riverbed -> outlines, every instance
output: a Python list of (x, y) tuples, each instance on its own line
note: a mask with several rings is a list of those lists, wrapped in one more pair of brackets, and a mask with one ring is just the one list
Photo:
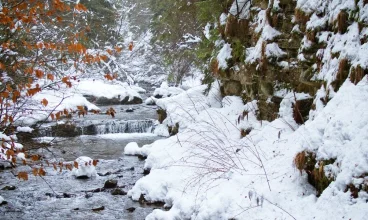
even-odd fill
[[(11, 169), (0, 171), (0, 195), (4, 197), (8, 204), (0, 206), (0, 219), (135, 219), (143, 219), (155, 208), (161, 207), (143, 204), (133, 201), (124, 194), (129, 191), (137, 180), (143, 176), (143, 161), (134, 156), (124, 156), (123, 151), (127, 143), (135, 141), (140, 146), (151, 143), (160, 138), (152, 133), (154, 126), (154, 122), (151, 127), (137, 130), (144, 132), (136, 133), (123, 133), (115, 132), (96, 135), (84, 135), (73, 137), (41, 137), (37, 140), (48, 141), (53, 140), (53, 144), (47, 148), (41, 148), (32, 152), (41, 155), (44, 161), (57, 163), (75, 160), (78, 156), (86, 156), (99, 160), (96, 169), (98, 174), (94, 178), (84, 179), (76, 179), (66, 168), (54, 170), (53, 165), (49, 166), (44, 162), (43, 166), (47, 175), (43, 177), (29, 175), (29, 181), (21, 181), (14, 176), (20, 171), (32, 172), (31, 166), (21, 166)], [(114, 106), (117, 111), (116, 117), (112, 118), (107, 115), (89, 115), (84, 118), (75, 118), (73, 122), (78, 126), (84, 122), (94, 120), (94, 123), (110, 123), (114, 121), (134, 123), (140, 120), (155, 120), (155, 107), (148, 107), (143, 104), (128, 106)], [(117, 180), (117, 186), (111, 189), (103, 188), (106, 180)], [(134, 109), (133, 112), (127, 112), (126, 109)], [(9, 190), (12, 186), (16, 186), (14, 190)]]

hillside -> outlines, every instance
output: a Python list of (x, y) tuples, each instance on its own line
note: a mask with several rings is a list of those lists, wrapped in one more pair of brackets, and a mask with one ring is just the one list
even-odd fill
[(368, 1), (334, 0), (330, 1), (280, 0), (236, 0), (223, 8), (216, 21), (207, 23), (198, 49), (203, 51), (204, 45), (212, 45), (212, 50), (208, 51), (206, 79), (211, 79), (212, 83), (209, 89), (204, 86), (191, 89), (176, 96), (161, 99), (155, 102), (161, 108), (162, 126), (167, 126), (171, 134), (179, 133), (167, 139), (160, 140), (135, 151), (147, 157), (145, 167), (151, 173), (139, 180), (129, 194), (135, 200), (144, 199), (151, 202), (163, 201), (168, 211), (156, 210), (145, 219), (364, 219), (367, 214), (368, 142), (367, 134), (368, 62)]

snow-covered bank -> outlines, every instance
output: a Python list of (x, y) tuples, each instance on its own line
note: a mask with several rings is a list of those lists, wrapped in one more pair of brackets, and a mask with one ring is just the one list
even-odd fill
[[(128, 102), (133, 100), (136, 98), (141, 100), (140, 92), (141, 93), (147, 92), (144, 89), (136, 85), (128, 85), (128, 84), (115, 81), (110, 81), (98, 79), (83, 79), (73, 82), (72, 88), (67, 88), (64, 86), (59, 86), (59, 88), (49, 89), (45, 89), (31, 97), (27, 97), (26, 106), (21, 108), (25, 109), (20, 114), (15, 117), (17, 125), (25, 125), (29, 126), (41, 121), (48, 119), (51, 120), (50, 116), (51, 112), (55, 114), (65, 109), (69, 112), (78, 110), (78, 106), (86, 107), (89, 112), (94, 110), (99, 111), (99, 107), (87, 100), (84, 96), (93, 96), (97, 98), (116, 99), (120, 104), (124, 99)], [(38, 82), (42, 85), (43, 81)], [(45, 99), (47, 102), (43, 103)]]
[[(300, 127), (295, 123), (288, 122), (292, 117), (292, 111), (280, 110), (281, 117), (271, 122), (256, 120), (257, 103), (255, 101), (244, 105), (238, 97), (225, 97), (222, 101), (222, 107), (217, 106), (199, 109), (183, 104), (172, 107), (167, 103), (190, 103), (192, 99), (177, 96), (177, 102), (164, 100), (176, 98), (161, 99), (168, 115), (166, 123), (171, 124), (177, 120), (182, 126), (178, 135), (143, 146), (140, 153), (148, 156), (145, 167), (151, 169), (150, 174), (140, 179), (128, 194), (137, 201), (142, 193), (147, 201), (164, 201), (167, 206), (172, 208), (168, 211), (156, 210), (145, 219), (256, 219), (332, 219), (364, 219), (368, 213), (367, 194), (364, 190), (360, 191), (358, 199), (353, 197), (351, 192), (345, 188), (350, 184), (356, 185), (365, 184), (367, 179), (359, 177), (368, 172), (368, 166), (366, 158), (367, 152), (368, 115), (365, 111), (368, 107), (368, 81), (366, 76), (357, 86), (347, 80), (326, 107), (315, 112), (315, 117)], [(334, 181), (317, 197), (316, 191), (307, 181), (307, 174), (303, 171), (301, 176), (293, 163), (295, 156), (302, 151), (316, 151), (317, 160), (335, 158), (335, 163), (322, 167), (326, 175), (333, 175)], [(242, 138), (240, 129), (251, 129), (249, 134)], [(193, 93), (200, 94), (199, 90), (189, 90), (188, 94)], [(279, 108), (286, 108), (285, 104)]]

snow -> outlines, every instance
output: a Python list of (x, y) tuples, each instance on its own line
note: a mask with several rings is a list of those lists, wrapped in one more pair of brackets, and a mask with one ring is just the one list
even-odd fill
[(157, 135), (150, 133), (110, 133), (112, 134), (108, 134), (98, 135), (99, 138), (106, 139), (115, 139), (115, 140), (131, 138), (138, 138), (143, 137), (141, 138), (148, 137), (153, 137)]
[(168, 126), (173, 126), (177, 123), (179, 124), (179, 128), (186, 128), (189, 123), (195, 121), (195, 116), (199, 114), (202, 111), (213, 106), (219, 106), (219, 100), (221, 100), (220, 89), (219, 91), (218, 83), (213, 83), (213, 87), (209, 93), (208, 97), (203, 94), (207, 87), (206, 85), (194, 87), (184, 92), (179, 94), (179, 95), (157, 100), (156, 105), (165, 110), (167, 114), (167, 118), (162, 123)]
[(17, 156), (18, 159), (22, 160), (26, 160), (25, 154), (23, 153), (18, 153)]
[(219, 68), (224, 69), (226, 69), (228, 66), (226, 61), (232, 57), (231, 53), (232, 51), (231, 45), (227, 43), (226, 42), (220, 50), (218, 56), (217, 54), (218, 65), (219, 63)]
[(152, 97), (150, 97), (148, 98), (143, 102), (147, 105), (154, 105), (156, 102), (156, 98)]
[[(51, 112), (63, 111), (65, 109), (70, 110), (77, 110), (77, 106), (86, 106), (90, 110), (100, 110), (97, 106), (91, 103), (84, 97), (80, 94), (72, 92), (74, 91), (52, 90), (42, 90), (42, 91), (33, 96), (30, 103), (33, 108), (38, 109), (30, 112), (23, 112), (15, 118), (17, 118), (16, 125), (27, 125), (29, 126), (34, 124), (39, 121), (45, 120)], [(43, 99), (45, 99), (49, 102), (47, 106), (41, 106), (40, 104)]]
[(136, 155), (140, 154), (141, 151), (137, 143), (135, 142), (131, 142), (127, 144), (124, 149), (124, 154), (127, 155)]
[(154, 131), (154, 134), (159, 135), (157, 136), (169, 137), (169, 134), (167, 126), (162, 124), (158, 124), (160, 125), (157, 125)]
[(272, 44), (267, 44), (266, 47), (266, 56), (269, 57), (280, 58), (286, 55), (286, 51), (285, 53), (282, 49), (280, 49), (277, 43), (270, 43)]
[(76, 159), (75, 162), (78, 163), (78, 168), (74, 167), (72, 170), (71, 174), (77, 177), (86, 176), (91, 178), (92, 177), (96, 176), (97, 173), (95, 167), (92, 163), (93, 163), (93, 159), (90, 158), (86, 156), (81, 156)]
[(323, 29), (327, 24), (328, 19), (326, 18), (328, 17), (320, 17), (322, 18), (318, 17), (315, 13), (311, 16), (310, 20), (307, 23), (307, 29), (309, 30), (313, 30), (319, 28)]
[(162, 82), (160, 87), (155, 89), (153, 93), (153, 95), (154, 97), (159, 96), (163, 97), (163, 98), (172, 96), (177, 95), (183, 92), (185, 90), (181, 89), (182, 88), (168, 86), (167, 82)]
[[(365, 158), (368, 153), (365, 147), (368, 143), (366, 136), (368, 130), (367, 121), (368, 81), (367, 77), (356, 86), (347, 80), (326, 106), (317, 107), (318, 114), (304, 125), (298, 126), (292, 119), (292, 102), (311, 97), (307, 94), (299, 93), (286, 93), (280, 105), (280, 118), (270, 122), (256, 120), (257, 105), (256, 101), (245, 104), (237, 97), (224, 97), (221, 107), (211, 107), (199, 110), (193, 116), (195, 120), (183, 116), (181, 124), (186, 124), (176, 136), (156, 141), (152, 144), (143, 146), (140, 154), (148, 156), (145, 167), (151, 169), (150, 174), (139, 180), (128, 194), (133, 200), (138, 200), (142, 193), (148, 201), (164, 201), (170, 210), (155, 210), (145, 219), (228, 219), (232, 218), (241, 219), (320, 219), (341, 218), (364, 219), (368, 213), (367, 194), (361, 191), (359, 198), (355, 199), (350, 196), (350, 192), (345, 192), (345, 186), (351, 183), (360, 184), (365, 181), (360, 176), (368, 171), (368, 163)], [(335, 163), (324, 167), (325, 172), (333, 174), (336, 178), (318, 199), (315, 194), (315, 190), (307, 182), (307, 176), (304, 171), (301, 176), (292, 164), (295, 154), (304, 150), (315, 151), (318, 159), (337, 158)], [(245, 138), (240, 137), (240, 128), (253, 128)], [(249, 115), (238, 123), (237, 120), (245, 109)], [(171, 109), (170, 113), (186, 113), (180, 109)], [(193, 112), (188, 106), (184, 105), (185, 110)]]
[(245, 0), (235, 0), (237, 1), (233, 1), (232, 6), (231, 6), (229, 11), (230, 13), (231, 14), (239, 18), (240, 19), (248, 19), (250, 15), (250, 13), (251, 1)]
[(3, 197), (1, 195), (0, 197), (0, 204), (1, 204), (5, 201)]
[(131, 85), (126, 84), (128, 83), (122, 83), (117, 81), (113, 81), (109, 82), (104, 80), (92, 79), (84, 79), (86, 80), (81, 80), (76, 86), (76, 87), (81, 94), (86, 95), (92, 95), (98, 97), (103, 97), (110, 98), (119, 97), (122, 101), (125, 97), (129, 97), (129, 100), (131, 100), (135, 97), (139, 97), (140, 98), (139, 92), (145, 92), (145, 90), (137, 86)]
[(19, 127), (21, 126), (17, 127), (16, 131), (17, 129), (17, 132), (23, 132), (32, 133), (32, 132), (34, 129), (27, 126), (28, 127)]
[(220, 20), (219, 18), (220, 22), (220, 25), (225, 25), (226, 23), (227, 18), (227, 14), (226, 13), (222, 13), (220, 16)]
[(204, 36), (208, 39), (210, 39), (210, 32), (211, 24), (209, 23), (208, 22), (204, 28), (203, 32)]

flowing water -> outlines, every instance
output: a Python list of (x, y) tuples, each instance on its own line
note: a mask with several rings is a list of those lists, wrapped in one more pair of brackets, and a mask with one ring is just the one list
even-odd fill
[[(41, 155), (50, 161), (72, 161), (81, 156), (86, 156), (100, 160), (96, 168), (98, 176), (88, 179), (76, 179), (69, 170), (64, 169), (55, 171), (53, 166), (44, 165), (46, 176), (41, 178), (29, 175), (29, 181), (20, 181), (13, 175), (21, 171), (27, 171), (31, 173), (31, 168), (27, 166), (20, 166), (11, 170), (0, 171), (0, 193), (9, 203), (0, 207), (0, 219), (128, 219), (142, 219), (154, 209), (160, 207), (144, 205), (133, 201), (125, 195), (112, 195), (110, 189), (102, 192), (91, 192), (103, 187), (106, 180), (112, 179), (118, 181), (118, 188), (126, 193), (143, 174), (143, 162), (134, 156), (124, 156), (123, 151), (127, 143), (134, 141), (140, 146), (151, 143), (159, 138), (152, 133), (155, 125), (155, 107), (148, 107), (142, 104), (129, 106), (114, 106), (118, 111), (115, 118), (105, 115), (89, 115), (84, 118), (74, 118), (73, 123), (78, 131), (82, 131), (82, 135), (74, 137), (54, 137), (51, 127), (56, 123), (51, 123), (43, 126), (39, 132), (43, 135), (48, 136), (39, 139), (45, 141), (53, 140), (53, 145), (48, 148), (42, 148), (33, 152)], [(16, 186), (16, 190), (4, 190), (5, 186)], [(129, 108), (133, 108), (134, 112), (125, 112)], [(135, 208), (133, 212), (126, 209)], [(93, 211), (93, 209), (103, 209), (99, 211)], [(94, 135), (83, 135), (89, 133)], [(64, 123), (71, 123), (70, 120)]]

